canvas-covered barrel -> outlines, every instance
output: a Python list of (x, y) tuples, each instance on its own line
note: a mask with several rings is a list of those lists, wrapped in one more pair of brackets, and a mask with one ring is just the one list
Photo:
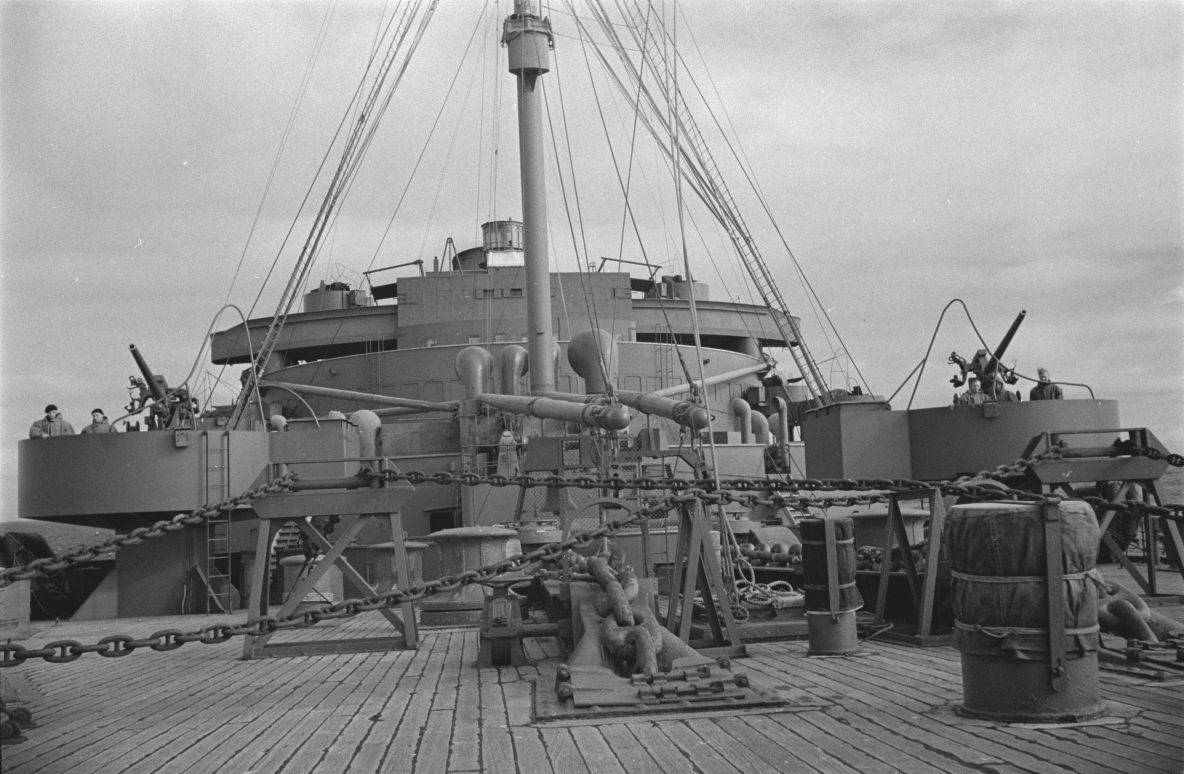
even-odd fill
[[(950, 512), (944, 533), (945, 548), (951, 564), (951, 601), (955, 620), (954, 645), (961, 651), (964, 695), (963, 715), (1018, 721), (1046, 721), (1080, 719), (1100, 714), (1097, 674), (1097, 591), (1085, 573), (1094, 568), (1099, 534), (1095, 513), (1085, 501), (1062, 501), (1046, 513), (1044, 504), (1011, 502), (987, 502), (955, 506)], [(1050, 557), (1053, 562), (1055, 588), (1049, 589)], [(1050, 609), (1062, 612), (1050, 619)]]
[(862, 599), (856, 586), (856, 564), (854, 540), (854, 522), (850, 517), (830, 519), (806, 519), (799, 522), (801, 534), (803, 583), (810, 655), (835, 655), (853, 652), (858, 646), (855, 612), (862, 607)]

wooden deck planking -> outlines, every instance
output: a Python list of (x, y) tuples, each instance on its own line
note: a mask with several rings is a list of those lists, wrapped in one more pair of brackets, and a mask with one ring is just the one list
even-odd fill
[[(480, 686), (475, 674), (469, 674), (470, 679), (461, 681), (457, 687), (453, 738), (447, 771), (478, 771), (480, 762), (479, 713)], [(459, 640), (455, 646), (459, 649), (463, 648), (462, 659), (465, 665), (473, 665), (477, 656), (476, 648), (468, 644), (468, 637), (458, 633)]]
[(288, 763), (307, 742), (330, 715), (330, 711), (313, 709), (297, 719), (292, 717), (295, 722), (284, 722), (280, 724), (282, 732), (272, 737), (262, 755), (253, 756), (244, 755), (234, 759), (234, 765), (244, 771), (282, 771)]
[(68, 730), (49, 754), (58, 758), (66, 758), (84, 751), (86, 756), (91, 756), (119, 742), (120, 731), (126, 735), (129, 725), (142, 719), (144, 708), (153, 706), (163, 697), (171, 693), (170, 689), (152, 676), (152, 665), (145, 662), (143, 672), (129, 675), (121, 683), (122, 691), (105, 704), (105, 712), (96, 716), (92, 706), (96, 696), (108, 691), (114, 684), (109, 681), (109, 675), (91, 676), (82, 673), (79, 663), (69, 664), (70, 681), (76, 686), (72, 691), (67, 685), (55, 687), (67, 697), (63, 707), (55, 713), (54, 720), (63, 724)]
[[(969, 760), (974, 760), (975, 755), (989, 756), (994, 763), (1002, 742), (1010, 751), (1008, 762), (1026, 771), (1052, 773), (1062, 770), (1065, 763), (1075, 761), (1074, 766), (1079, 769), (1094, 762), (1081, 754), (1081, 750), (1070, 745), (1061, 746), (1044, 737), (1025, 744), (1022, 735), (1011, 728), (1001, 729), (998, 724), (961, 718), (954, 713), (953, 706), (958, 700), (947, 701), (948, 696), (944, 691), (941, 695), (926, 694), (916, 686), (902, 687), (899, 681), (885, 679), (879, 684), (889, 691), (899, 690), (902, 707), (916, 713), (923, 713), (923, 718), (934, 721), (926, 726), (926, 730), (954, 743)], [(917, 715), (891, 711), (903, 721), (912, 725)], [(943, 746), (931, 738), (918, 736), (920, 740), (937, 747)], [(911, 699), (911, 694), (928, 695), (930, 701)], [(1051, 760), (1048, 754), (1050, 746), (1058, 752), (1057, 760)], [(927, 702), (933, 711), (926, 709)]]
[(928, 763), (925, 759), (913, 756), (892, 746), (859, 728), (833, 715), (831, 710), (818, 712), (802, 713), (792, 716), (771, 716), (775, 721), (788, 726), (791, 732), (802, 733), (800, 725), (811, 725), (831, 739), (858, 750), (869, 760), (864, 760), (861, 772), (882, 772), (907, 771), (913, 774), (938, 774), (941, 770)]
[[(241, 643), (211, 646), (194, 643), (172, 653), (138, 652), (120, 660), (86, 656), (65, 666), (36, 661), (11, 670), (26, 675), (37, 696), (27, 703), (40, 727), (27, 731), (29, 742), (4, 748), (4, 771), (20, 772), (277, 771), (520, 771), (529, 773), (778, 771), (787, 759), (794, 771), (907, 771), (921, 774), (988, 768), (996, 772), (1184, 771), (1184, 690), (1101, 671), (1103, 695), (1122, 719), (1118, 725), (1033, 728), (959, 718), (952, 709), (961, 700), (960, 656), (950, 648), (913, 648), (870, 640), (855, 658), (806, 658), (804, 641), (749, 644), (752, 657), (734, 662), (759, 685), (784, 687), (823, 706), (747, 713), (532, 723), (531, 693), (536, 667), (476, 670), (477, 632), (472, 628), (424, 631), (419, 650), (238, 661)], [(60, 625), (28, 644), (38, 646), (53, 638), (92, 642), (114, 631), (201, 627), (205, 622), (191, 618)], [(388, 625), (355, 620), (283, 633), (297, 639), (361, 636)]]
[[(177, 755), (177, 745), (181, 740), (198, 739), (197, 747), (216, 755), (222, 740), (241, 732), (243, 723), (236, 717), (227, 717), (225, 705), (217, 700), (218, 694), (212, 693), (190, 703), (180, 698), (172, 706), (157, 713), (151, 718), (152, 728), (160, 732), (155, 737), (140, 733), (128, 743), (123, 763), (134, 770), (145, 771), (157, 771)], [(183, 697), (184, 693), (178, 692), (177, 697)]]
[(537, 678), (537, 669), (530, 667), (511, 670), (500, 670), (505, 674), (512, 671), (515, 675), (502, 684), (502, 688), (515, 758), (520, 774), (549, 774), (554, 771), (549, 760), (539, 731), (531, 725), (534, 682)]
[(373, 724), (372, 718), (380, 714), (393, 695), (393, 688), (413, 664), (418, 652), (405, 651), (397, 653), (385, 654), (380, 658), (373, 658), (374, 654), (369, 654), (372, 668), (363, 674), (354, 692), (348, 694), (338, 708), (338, 713), (344, 715), (346, 722), (333, 744), (321, 759), (321, 768), (326, 771), (340, 772), (345, 770), (356, 753), (358, 748), (370, 732)]
[(463, 640), (465, 636), (463, 630), (449, 633), (440, 632), (447, 645), (435, 694), (432, 701), (427, 727), (421, 738), (414, 765), (414, 771), (429, 774), (446, 771), (455, 734), (454, 720), (458, 694), (465, 668)]
[(729, 761), (747, 772), (769, 772), (773, 774), (794, 769), (800, 770), (800, 758), (792, 751), (781, 745), (777, 737), (765, 734), (753, 727), (748, 718), (724, 718), (715, 718), (711, 723), (693, 722), (690, 726), (708, 742), (720, 750), (727, 750)]
[(1184, 712), (1182, 712), (1178, 723), (1168, 725), (1151, 723), (1141, 716), (1135, 716), (1128, 721), (1129, 725), (1126, 733), (1120, 743), (1126, 746), (1140, 747), (1147, 742), (1163, 749), (1167, 753), (1174, 753), (1178, 754), (1184, 742)]
[[(768, 723), (764, 729), (752, 729), (745, 719), (735, 718), (719, 721), (741, 740), (744, 727), (759, 732), (777, 740), (791, 760), (795, 759), (796, 748), (810, 745), (838, 762), (815, 767), (825, 770), (847, 767), (862, 772), (873, 771), (881, 764), (862, 747), (848, 729), (842, 729), (845, 733), (835, 734), (838, 724), (810, 723), (812, 718), (826, 715), (824, 711), (789, 713), (779, 713), (766, 716)], [(920, 761), (911, 761), (910, 767), (924, 768)]]
[[(39, 757), (37, 766), (55, 767), (84, 766), (87, 760), (127, 739), (137, 737), (143, 724), (153, 724), (153, 735), (168, 730), (168, 725), (157, 725), (162, 720), (192, 713), (192, 704), (184, 699), (193, 688), (206, 685), (199, 671), (182, 674), (179, 681), (160, 681), (158, 654), (144, 654), (146, 658), (134, 669), (94, 669), (84, 674), (82, 660), (61, 666), (68, 679), (57, 687), (66, 699), (63, 713), (54, 712), (52, 720), (65, 730), (56, 744)], [(231, 677), (218, 676), (213, 681), (215, 686), (225, 687), (233, 685)], [(99, 713), (95, 709), (96, 696), (104, 696)], [(83, 684), (81, 690), (73, 686)]]
[[(1050, 729), (1045, 734), (1066, 744), (1077, 745), (1084, 750), (1089, 750), (1089, 754), (1093, 759), (1122, 770), (1129, 770), (1131, 763), (1136, 762), (1142, 766), (1154, 769), (1166, 769), (1181, 762), (1178, 757), (1174, 759), (1170, 756), (1153, 749), (1150, 745), (1134, 746), (1120, 745), (1114, 738), (1106, 738), (1076, 729)], [(1105, 727), (1093, 727), (1099, 729)]]
[(744, 724), (751, 728), (751, 732), (770, 739), (775, 739), (785, 748), (790, 760), (795, 763), (790, 767), (799, 769), (804, 765), (820, 772), (845, 771), (862, 771), (854, 762), (838, 754), (844, 749), (841, 745), (838, 750), (832, 749), (830, 745), (818, 745), (812, 734), (803, 735), (797, 730), (800, 722), (794, 722), (792, 731), (788, 726), (790, 722), (798, 720), (796, 715), (784, 719), (780, 722), (769, 716), (758, 716), (744, 719)]
[(544, 747), (553, 769), (564, 774), (589, 774), (590, 771), (574, 741), (570, 729), (561, 727), (557, 728), (543, 727), (540, 731)]
[(403, 675), (393, 691), (380, 720), (375, 721), (348, 769), (352, 771), (409, 771), (413, 767), (415, 754), (448, 649), (448, 645), (417, 653), (410, 668)]
[(427, 724), (421, 737), (411, 771), (427, 774), (446, 771), (453, 729), (452, 719), (454, 714), (449, 710), (433, 710), (428, 715)]
[[(326, 714), (328, 710), (312, 710), (304, 700), (310, 695), (318, 693), (322, 685), (321, 679), (330, 676), (341, 664), (340, 660), (325, 656), (292, 658), (292, 677), (268, 690), (262, 687), (260, 698), (269, 703), (269, 710), (274, 713), (274, 722), (262, 726), (249, 744), (242, 745), (230, 761), (244, 770), (250, 770), (262, 761), (274, 761), (277, 754), (274, 750), (287, 748), (287, 755), (305, 741), (307, 734), (296, 732), (308, 725), (308, 716)], [(169, 763), (182, 768), (198, 761), (187, 750)]]
[(572, 738), (577, 747), (584, 762), (590, 771), (596, 774), (627, 774), (623, 763), (617, 758), (611, 747), (603, 736), (598, 726), (581, 726), (570, 728)]
[[(902, 693), (898, 684), (880, 678), (870, 670), (860, 668), (867, 660), (856, 656), (846, 659), (846, 670), (837, 664), (838, 658), (816, 659), (808, 657), (800, 660), (796, 676), (826, 686), (835, 692), (860, 696), (860, 701), (851, 703), (851, 712), (897, 736), (914, 741), (930, 760), (935, 756), (947, 759), (950, 765), (965, 767), (995, 765), (1005, 762), (998, 756), (999, 746), (978, 738), (959, 727), (943, 722), (942, 713), (921, 714), (941, 706), (940, 700), (930, 703), (913, 698), (918, 688), (910, 685), (908, 693)], [(1011, 762), (1032, 771), (1043, 771), (1045, 762), (1038, 758), (1034, 759), (1012, 748), (1008, 756)]]
[[(945, 718), (946, 725), (956, 722), (964, 725), (968, 733), (986, 738), (991, 745), (1011, 743), (1016, 750), (1030, 753), (1033, 760), (1026, 761), (1033, 770), (1058, 771), (1065, 760), (1078, 759), (1081, 769), (1102, 770), (1123, 770), (1132, 759), (1113, 754), (1115, 742), (1124, 736), (1126, 726), (1082, 726), (1057, 732), (1043, 731), (1030, 732), (1026, 729), (1008, 725), (1003, 731), (998, 725), (952, 718)], [(887, 687), (902, 686), (897, 695), (907, 702), (907, 695), (928, 693), (931, 698), (938, 695), (924, 686), (911, 687), (898, 676), (916, 668), (911, 660), (895, 659), (896, 671), (883, 677), (871, 676), (872, 680), (882, 680)], [(1135, 760), (1161, 768), (1170, 768), (1175, 761), (1165, 759), (1154, 750), (1139, 748)], [(1046, 747), (1058, 751), (1058, 762), (1047, 761), (1044, 766), (1035, 765), (1043, 758)], [(1094, 745), (1088, 741), (1090, 734), (1104, 737), (1108, 740)], [(957, 655), (947, 649), (948, 656), (957, 664)], [(1029, 738), (1033, 744), (1027, 745), (1021, 742)], [(1149, 696), (1144, 692), (1141, 696), (1145, 702)], [(1103, 696), (1106, 688), (1103, 672)]]
[(679, 773), (694, 770), (694, 763), (682, 750), (675, 746), (670, 744), (655, 722), (647, 720), (640, 722), (634, 722), (627, 725), (629, 731), (634, 735), (663, 771), (672, 773)]
[[(341, 731), (350, 720), (347, 716), (331, 712), (320, 718), (320, 724), (314, 728), (308, 738), (287, 762), (285, 768), (292, 771), (301, 771), (308, 772), (320, 770), (320, 765), (329, 750), (336, 745)], [(226, 771), (232, 767), (230, 762), (220, 764), (218, 771)]]
[[(727, 774), (743, 771), (735, 766), (723, 755), (714, 749), (683, 721), (679, 720), (657, 722), (658, 730), (681, 750), (686, 757), (700, 770)], [(705, 720), (699, 722), (710, 722)]]
[(198, 741), (186, 749), (186, 753), (198, 761), (188, 770), (193, 774), (209, 774), (220, 769), (213, 768), (207, 761), (209, 756), (215, 756), (231, 737), (241, 731), (243, 724), (226, 722), (210, 712), (201, 723), (195, 726), (177, 727), (168, 739), (158, 738), (160, 745), (136, 751), (128, 756), (126, 768), (118, 769), (127, 774), (153, 774), (167, 769), (167, 763), (176, 756), (175, 742), (188, 735), (195, 735)]
[[(881, 673), (868, 668), (867, 679), (878, 683), (899, 698), (901, 705), (923, 713), (937, 721), (930, 729), (940, 732), (941, 724), (951, 726), (955, 723), (970, 736), (983, 738), (987, 745), (997, 746), (1000, 740), (998, 730), (990, 725), (956, 717), (952, 713), (952, 707), (960, 698), (960, 681), (959, 690), (937, 687), (931, 681), (942, 674), (938, 669), (916, 669), (912, 662), (899, 658), (886, 661), (881, 653), (866, 662), (865, 668), (878, 665), (885, 670)], [(1017, 751), (1028, 755), (1023, 762), (1025, 770), (1053, 773), (1063, 770), (1060, 765), (1043, 759), (1043, 747), (1038, 745), (1013, 744)], [(1075, 750), (1066, 747), (1063, 752), (1071, 755)], [(864, 659), (860, 658), (855, 663), (864, 664)], [(959, 741), (966, 742), (968, 738), (962, 737)], [(902, 648), (891, 644), (888, 648)]]
[(480, 732), (480, 771), (513, 771), (517, 769), (514, 747), (509, 731), (509, 723), (501, 681), (501, 669), (478, 670), (480, 694), (479, 728)]
[(669, 770), (661, 767), (658, 762), (631, 732), (628, 723), (615, 723), (601, 726), (600, 731), (605, 741), (614, 752), (622, 767), (630, 774), (664, 774)]

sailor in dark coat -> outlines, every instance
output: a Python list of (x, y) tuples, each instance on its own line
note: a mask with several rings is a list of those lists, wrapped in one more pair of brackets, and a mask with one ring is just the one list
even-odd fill
[(56, 405), (50, 404), (45, 407), (45, 416), (32, 424), (29, 431), (29, 438), (45, 438), (49, 437), (75, 434), (73, 427), (63, 418), (61, 412)]
[(1058, 400), (1063, 398), (1062, 390), (1059, 385), (1051, 382), (1048, 370), (1044, 367), (1040, 367), (1037, 372), (1039, 381), (1037, 385), (1032, 388), (1030, 392), (1030, 400)]

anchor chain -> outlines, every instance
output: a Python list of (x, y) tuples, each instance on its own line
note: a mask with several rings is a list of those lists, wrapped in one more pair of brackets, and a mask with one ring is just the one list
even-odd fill
[(254, 499), (264, 495), (288, 490), (297, 478), (295, 474), (288, 473), (268, 483), (254, 488), (216, 504), (202, 507), (186, 513), (180, 513), (170, 519), (158, 521), (150, 527), (136, 528), (124, 535), (118, 535), (102, 543), (73, 549), (58, 557), (36, 559), (20, 567), (0, 569), (0, 589), (18, 580), (44, 577), (85, 561), (90, 561), (125, 546), (139, 544), (145, 540), (161, 537), (168, 533), (182, 530), (190, 526), (200, 525), (222, 512), (247, 505)]
[[(618, 496), (623, 489), (660, 490), (681, 493), (680, 502), (696, 498), (708, 505), (739, 505), (750, 509), (758, 505), (776, 508), (811, 508), (847, 507), (887, 502), (889, 497), (880, 490), (898, 492), (938, 486), (948, 493), (967, 498), (997, 499), (1004, 493), (1020, 499), (1040, 501), (1043, 496), (1020, 490), (967, 483), (976, 480), (1020, 474), (1038, 461), (1059, 458), (1060, 446), (1039, 455), (947, 482), (930, 482), (902, 479), (724, 479), (718, 483), (708, 478), (626, 479), (616, 475), (601, 479), (590, 476), (522, 475), (513, 476), (442, 472), (361, 471), (358, 478), (393, 483), (405, 481), (415, 485), (427, 483), (470, 486), (570, 487), (584, 489), (612, 489)], [(114, 537), (103, 543), (75, 549), (59, 557), (34, 560), (21, 567), (0, 570), (0, 588), (17, 580), (43, 577), (129, 545), (203, 523), (221, 511), (249, 504), (252, 499), (268, 494), (288, 490), (298, 477), (290, 472), (268, 483), (213, 506), (208, 506)], [(867, 491), (867, 494), (819, 498), (802, 496), (792, 497), (771, 490), (785, 490), (793, 492), (842, 491)]]
[[(409, 589), (393, 589), (374, 596), (328, 604), (286, 617), (260, 616), (239, 624), (218, 623), (188, 633), (178, 629), (161, 630), (143, 639), (121, 634), (107, 637), (89, 646), (75, 640), (56, 640), (37, 650), (8, 642), (0, 643), (0, 668), (15, 666), (37, 657), (54, 664), (74, 661), (86, 653), (98, 653), (105, 657), (121, 657), (143, 647), (162, 652), (174, 650), (190, 642), (221, 644), (237, 636), (260, 636), (394, 606), (483, 581), (534, 564), (556, 564), (568, 550), (585, 547), (624, 528), (696, 500), (725, 504), (824, 507), (887, 501), (889, 496), (881, 493), (831, 498), (791, 497), (776, 493), (763, 496), (730, 492), (725, 487), (750, 492), (781, 488), (798, 491), (841, 490), (886, 490), (897, 492), (937, 488), (944, 493), (969, 498), (998, 500), (1004, 495), (1037, 503), (1060, 501), (1060, 497), (1010, 488), (973, 484), (979, 479), (1016, 475), (1043, 460), (1060, 458), (1060, 446), (1039, 455), (951, 481), (936, 482), (901, 479), (811, 479), (779, 481), (751, 479), (724, 480), (719, 486), (707, 479), (635, 479), (546, 476), (477, 476), (473, 474), (432, 473), (386, 471), (372, 474), (390, 481), (471, 485), (489, 483), (496, 486), (571, 486), (580, 488), (669, 489), (676, 493), (639, 508), (628, 517), (611, 521), (562, 541), (476, 569), (429, 581)], [(170, 531), (184, 528), (187, 519), (200, 524), (225, 504), (180, 515), (142, 532), (138, 530), (108, 542), (119, 546), (155, 536), (155, 529)], [(226, 503), (240, 504), (267, 493), (287, 489), (296, 477), (291, 475), (250, 491)], [(1153, 506), (1131, 502), (1123, 504), (1104, 502), (1104, 507), (1131, 508), (1179, 516), (1184, 510), (1181, 505)]]
[(1162, 460), (1175, 467), (1184, 467), (1184, 455), (1177, 453), (1164, 452), (1152, 447), (1135, 447), (1128, 449), (1124, 447), (1123, 451), (1127, 451), (1131, 456), (1142, 456), (1154, 460)]
[(556, 563), (568, 550), (586, 547), (596, 540), (613, 535), (622, 529), (673, 507), (684, 498), (671, 496), (661, 504), (640, 509), (628, 517), (607, 522), (594, 529), (576, 534), (562, 542), (543, 546), (528, 553), (509, 557), (494, 564), (429, 581), (408, 589), (395, 589), (363, 599), (348, 599), (284, 617), (262, 616), (250, 619), (241, 624), (218, 623), (188, 632), (175, 629), (161, 630), (143, 639), (121, 634), (106, 637), (94, 644), (87, 645), (75, 640), (55, 640), (40, 648), (27, 648), (9, 641), (0, 644), (0, 668), (16, 666), (30, 659), (40, 658), (51, 663), (69, 663), (88, 653), (96, 653), (105, 657), (123, 657), (138, 649), (147, 648), (156, 651), (171, 651), (191, 642), (221, 644), (237, 636), (264, 636), (284, 629), (310, 626), (324, 620), (352, 617), (364, 612), (393, 607), (438, 593), (450, 591), (537, 563)]

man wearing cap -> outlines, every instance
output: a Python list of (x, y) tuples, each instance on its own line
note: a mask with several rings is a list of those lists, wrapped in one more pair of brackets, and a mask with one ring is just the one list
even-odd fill
[(110, 425), (108, 419), (101, 408), (92, 409), (92, 422), (82, 429), (81, 433), (85, 434), (90, 433), (111, 433), (116, 432), (115, 428)]
[(1050, 376), (1048, 370), (1041, 366), (1037, 371), (1039, 381), (1037, 385), (1032, 388), (1030, 392), (1030, 400), (1058, 400), (1063, 399), (1063, 395), (1062, 390), (1059, 385), (1051, 382)]
[(50, 404), (45, 407), (45, 416), (32, 424), (29, 431), (29, 438), (45, 438), (49, 437), (76, 434), (73, 428), (63, 417), (55, 404)]

